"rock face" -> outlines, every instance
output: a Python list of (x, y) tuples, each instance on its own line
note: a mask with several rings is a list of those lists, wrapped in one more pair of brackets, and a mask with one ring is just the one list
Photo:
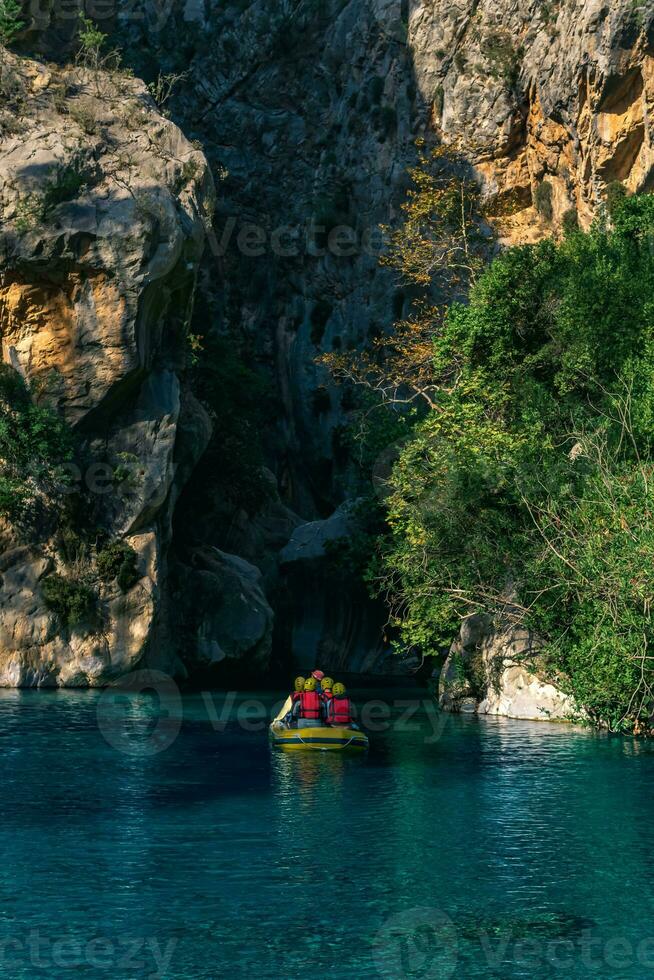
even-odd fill
[(5, 528), (0, 587), (0, 685), (100, 685), (127, 671), (145, 659), (173, 670), (176, 657), (166, 640), (162, 598), (165, 593), (171, 505), (180, 475), (203, 450), (210, 431), (206, 414), (183, 390), (184, 347), (196, 271), (203, 245), (203, 213), (214, 194), (205, 159), (171, 122), (160, 115), (142, 83), (122, 73), (51, 68), (1, 52), (2, 85), (11, 98), (3, 111), (0, 147), (0, 206), (2, 211), (0, 321), (3, 359), (21, 373), (38, 399), (56, 409), (78, 433), (79, 453), (71, 472), (73, 490), (84, 488), (95, 522), (112, 541), (125, 540), (136, 553), (137, 581), (124, 592), (116, 583), (98, 583), (99, 622), (67, 626), (43, 598), (43, 579), (55, 572), (73, 584), (93, 573), (92, 548), (87, 559), (65, 560), (56, 538), (62, 528), (43, 527), (22, 535)]
[(402, 657), (395, 655), (385, 635), (387, 612), (383, 604), (371, 601), (357, 576), (351, 573), (347, 546), (360, 529), (356, 502), (346, 502), (325, 520), (308, 522), (298, 526), (279, 556), (290, 600), (290, 607), (286, 611), (289, 634), (288, 642), (295, 662), (301, 670), (310, 670), (317, 664), (332, 673), (345, 671), (371, 675), (406, 674), (419, 668), (417, 657), (408, 654)]
[(533, 720), (569, 720), (576, 714), (574, 702), (543, 675), (543, 666), (538, 644), (528, 632), (521, 628), (494, 629), (486, 617), (477, 614), (464, 621), (459, 636), (453, 643), (439, 679), (439, 704), (444, 711), (467, 712)]
[(430, 0), (412, 5), (409, 32), (419, 90), (431, 104), (434, 127), (446, 142), (458, 148), (474, 166), (507, 241), (535, 240), (560, 225), (565, 213), (576, 214), (581, 225), (587, 227), (603, 200), (608, 183), (620, 181), (631, 191), (651, 190), (654, 185), (654, 131), (650, 112), (654, 95), (654, 12), (649, 4), (637, 4), (624, 0), (608, 4), (594, 0), (573, 3), (506, 0), (467, 0), (453, 5), (440, 0)]
[(273, 614), (262, 587), (262, 575), (258, 568), (241, 558), (223, 553), (218, 548), (197, 548), (192, 557), (192, 567), (178, 570), (178, 589), (186, 612), (183, 633), (186, 638), (184, 662), (189, 671), (212, 668), (224, 662), (246, 660), (248, 672), (262, 671), (267, 665), (272, 640)]
[[(651, 187), (653, 11), (630, 1), (572, 3), (506, 0), (334, 0), (290, 6), (281, 0), (256, 0), (245, 7), (209, 0), (203, 5), (172, 3), (163, 18), (157, 5), (142, 0), (119, 14), (116, 37), (135, 55), (137, 73), (152, 71), (153, 52), (162, 70), (187, 72), (168, 105), (185, 132), (200, 139), (215, 170), (223, 173), (213, 235), (199, 288), (220, 329), (238, 332), (249, 354), (273, 380), (279, 408), (266, 427), (267, 465), (274, 474), (284, 504), (308, 522), (326, 519), (353, 491), (341, 437), (348, 418), (347, 393), (332, 386), (316, 359), (321, 353), (364, 346), (407, 311), (411, 296), (379, 263), (373, 231), (396, 220), (407, 186), (406, 169), (415, 159), (415, 139), (446, 143), (482, 185), (486, 209), (505, 242), (532, 241), (557, 232), (565, 219), (588, 225), (615, 179), (633, 190)], [(330, 635), (329, 614), (316, 608), (311, 634)], [(336, 229), (349, 229), (345, 248), (340, 247)], [(307, 615), (298, 594), (289, 605)], [(226, 548), (217, 534), (212, 543)]]

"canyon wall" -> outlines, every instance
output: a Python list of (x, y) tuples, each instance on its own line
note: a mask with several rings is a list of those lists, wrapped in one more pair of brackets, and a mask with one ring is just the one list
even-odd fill
[[(86, 74), (68, 66), (75, 48), (72, 12), (40, 4), (19, 41), (20, 57), (3, 53), (0, 164), (3, 242), (0, 317), (3, 355), (76, 430), (88, 466), (134, 464), (121, 493), (92, 493), (95, 521), (111, 539), (128, 541), (138, 554), (140, 580), (125, 594), (113, 583), (98, 585), (102, 628), (64, 627), (41, 598), (40, 583), (55, 571), (67, 576), (52, 527), (28, 541), (4, 527), (0, 607), (0, 684), (101, 684), (141, 663), (192, 675), (234, 661), (260, 672), (272, 657), (280, 665), (313, 663), (374, 673), (412, 669), (415, 663), (392, 658), (384, 631), (385, 611), (345, 581), (326, 554), (306, 558), (296, 546), (302, 535), (333, 535), (343, 504), (362, 491), (345, 434), (351, 410), (348, 391), (333, 385), (316, 360), (322, 352), (365, 347), (408, 309), (412, 293), (379, 264), (379, 225), (395, 223), (408, 186), (406, 170), (416, 159), (416, 140), (446, 144), (482, 187), (486, 211), (503, 242), (534, 241), (575, 220), (586, 228), (616, 180), (632, 191), (652, 188), (653, 12), (628, 0), (569, 2), (359, 0), (135, 3), (89, 9), (138, 77), (152, 83), (160, 108), (142, 83), (120, 72)], [(194, 381), (192, 338), (217, 336), (270, 385), (270, 402), (259, 430), (263, 451), (261, 493), (256, 504), (212, 493), (211, 446), (227, 422), (203, 398)], [(84, 188), (34, 222), (29, 203), (62, 167), (85, 170)], [(160, 74), (177, 77), (169, 95), (155, 86)]]

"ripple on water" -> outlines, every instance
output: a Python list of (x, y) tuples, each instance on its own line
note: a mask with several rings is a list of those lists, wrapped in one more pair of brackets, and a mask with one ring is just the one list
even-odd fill
[[(429, 716), (421, 714), (418, 730), (375, 733), (367, 758), (270, 753), (265, 732), (213, 731), (199, 697), (185, 699), (181, 734), (167, 751), (155, 756), (127, 756), (115, 751), (102, 738), (96, 722), (96, 692), (0, 692), (0, 841), (8, 858), (0, 869), (0, 935), (26, 941), (34, 929), (48, 941), (65, 936), (72, 942), (110, 941), (117, 959), (120, 943), (141, 941), (146, 952), (142, 970), (113, 970), (113, 976), (142, 976), (155, 970), (148, 942), (174, 946), (166, 976), (174, 978), (304, 976), (308, 962), (313, 973), (333, 979), (386, 976), (529, 977), (641, 977), (649, 972), (638, 946), (653, 934), (654, 832), (651, 818), (654, 760), (651, 746), (551, 724), (449, 717), (435, 742)], [(131, 723), (156, 722), (156, 706), (142, 696), (130, 703)], [(44, 976), (24, 950), (12, 963), (12, 978)], [(98, 976), (83, 949), (71, 976)], [(525, 941), (532, 941), (534, 961), (525, 960)], [(572, 957), (565, 967), (557, 966), (559, 953)], [(66, 970), (52, 968), (49, 975), (66, 976)]]

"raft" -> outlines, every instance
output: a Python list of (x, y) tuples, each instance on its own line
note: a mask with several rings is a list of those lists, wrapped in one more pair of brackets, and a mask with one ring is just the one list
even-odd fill
[(368, 737), (359, 730), (346, 727), (328, 726), (322, 726), (299, 728), (288, 728), (276, 720), (270, 725), (270, 738), (273, 746), (288, 751), (363, 751), (368, 748)]

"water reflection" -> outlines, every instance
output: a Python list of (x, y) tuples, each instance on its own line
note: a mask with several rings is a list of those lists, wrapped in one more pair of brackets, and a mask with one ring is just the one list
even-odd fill
[[(434, 742), (433, 717), (418, 713), (414, 728), (393, 727), (373, 734), (369, 753), (363, 757), (271, 751), (264, 722), (256, 731), (224, 716), (226, 694), (209, 703), (198, 694), (183, 697), (179, 735), (167, 750), (154, 755), (121, 753), (104, 739), (97, 722), (98, 692), (36, 692), (0, 691), (0, 844), (8, 858), (0, 867), (0, 941), (39, 929), (49, 937), (176, 941), (168, 976), (177, 980), (222, 975), (268, 977), (301, 976), (306, 967), (331, 980), (378, 977), (376, 962), (396, 964), (397, 950), (378, 943), (424, 941), (419, 910), (439, 909), (456, 930), (457, 977), (641, 977), (649, 973), (637, 945), (650, 936), (654, 894), (654, 827), (650, 816), (654, 783), (654, 747), (556, 725), (449, 717)], [(138, 739), (149, 739), (170, 707), (140, 693), (111, 708), (109, 722)], [(573, 965), (557, 967), (547, 958), (560, 940), (573, 944)], [(519, 944), (524, 938), (537, 940), (540, 959), (536, 967), (521, 962)], [(631, 959), (616, 967), (607, 944), (617, 939), (629, 944)], [(19, 960), (6, 974), (20, 979), (45, 975)], [(155, 971), (150, 961), (137, 971), (109, 969), (113, 976), (143, 976)], [(597, 942), (592, 969), (584, 958), (585, 934)], [(409, 932), (397, 937), (394, 916), (408, 914)], [(73, 975), (98, 976), (84, 962)], [(65, 977), (67, 972), (53, 967), (49, 975)], [(260, 696), (269, 709), (276, 697)]]

